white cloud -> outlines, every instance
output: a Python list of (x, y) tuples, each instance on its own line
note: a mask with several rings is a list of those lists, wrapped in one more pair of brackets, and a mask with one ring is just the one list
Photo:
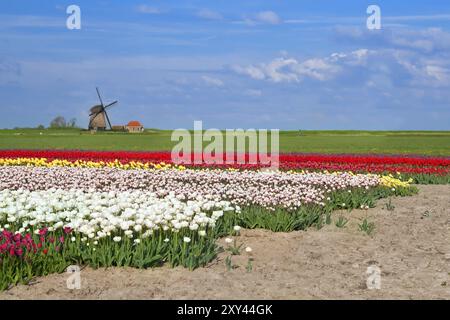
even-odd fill
[(204, 82), (208, 85), (213, 86), (220, 87), (224, 86), (224, 82), (221, 80), (217, 78), (212, 77), (204, 75), (201, 77)]
[(418, 49), (428, 52), (440, 49), (444, 49), (446, 50), (450, 49), (450, 33), (446, 32), (439, 28), (428, 28), (428, 29), (419, 31), (415, 31), (403, 30), (401, 32), (397, 32), (393, 35), (391, 43), (400, 46), (409, 48)]
[(255, 80), (265, 80), (276, 83), (294, 83), (306, 80), (314, 80), (339, 85), (339, 81), (331, 82), (339, 77), (348, 81), (354, 81), (353, 84), (365, 83), (369, 86), (374, 86), (374, 79), (388, 79), (392, 83), (421, 87), (444, 87), (450, 85), (450, 60), (439, 56), (433, 58), (409, 51), (388, 49), (376, 50), (360, 49), (346, 53), (333, 53), (326, 57), (315, 57), (301, 61), (294, 58), (278, 57), (266, 63), (244, 66), (234, 66), (233, 70), (239, 74), (245, 75)]
[(212, 20), (222, 20), (223, 18), (223, 16), (219, 13), (215, 11), (213, 11), (209, 9), (203, 9), (198, 12), (197, 11), (197, 16), (205, 19)]
[(427, 75), (441, 82), (448, 83), (450, 78), (450, 70), (441, 66), (437, 65), (426, 65), (425, 67), (425, 71)]
[(380, 46), (395, 48), (402, 48), (418, 50), (429, 53), (439, 50), (442, 50), (446, 51), (450, 49), (450, 33), (445, 31), (440, 28), (430, 28), (419, 30), (415, 29), (401, 28), (384, 29), (379, 32), (374, 32), (363, 28), (351, 27), (336, 27), (336, 34), (339, 40), (349, 40), (361, 44), (366, 44), (371, 45), (376, 44)]
[(423, 88), (428, 87), (445, 87), (450, 85), (450, 66), (449, 59), (441, 58), (431, 58), (419, 56), (418, 55), (400, 51), (395, 51), (392, 56), (398, 64), (400, 66), (411, 76), (410, 83), (416, 86), (419, 86)]
[(137, 11), (141, 13), (148, 14), (160, 14), (161, 12), (161, 10), (155, 7), (150, 6), (142, 4), (137, 7)]
[(338, 61), (346, 59), (347, 63), (353, 63), (363, 58), (361, 57), (369, 51), (356, 51), (349, 54), (341, 54), (335, 53), (326, 58), (313, 58), (300, 62), (297, 59), (281, 57), (273, 60), (268, 63), (264, 63), (257, 65), (243, 66), (234, 66), (233, 70), (240, 74), (246, 75), (256, 80), (262, 80), (266, 79), (272, 82), (278, 83), (283, 82), (299, 82), (305, 78), (309, 78), (321, 81), (327, 80), (335, 76), (341, 70), (341, 66), (338, 65)]
[(254, 26), (260, 24), (270, 24), (275, 25), (280, 24), (283, 22), (282, 20), (275, 12), (271, 11), (263, 11), (257, 13), (253, 15), (246, 16), (240, 21), (236, 21), (232, 23), (243, 24), (245, 24), (250, 26)]
[(258, 80), (262, 80), (266, 78), (265, 74), (264, 73), (260, 68), (251, 65), (249, 66), (244, 67), (238, 66), (233, 66), (233, 68), (232, 68), (236, 73), (245, 75), (249, 76), (254, 79)]
[(269, 79), (275, 82), (289, 82), (293, 81), (298, 82), (299, 80), (298, 75), (295, 71), (295, 68), (298, 64), (297, 60), (293, 59), (277, 58), (267, 64), (262, 66), (263, 71)]
[(294, 67), (294, 71), (300, 76), (307, 77), (318, 80), (323, 81), (327, 80), (333, 77), (337, 73), (339, 72), (339, 66), (334, 65), (329, 62), (328, 59), (313, 58), (305, 61), (303, 63), (299, 63)]
[(281, 19), (280, 18), (275, 12), (271, 11), (261, 11), (263, 12), (259, 12), (256, 16), (256, 20), (263, 23), (273, 24), (277, 24), (281, 23)]

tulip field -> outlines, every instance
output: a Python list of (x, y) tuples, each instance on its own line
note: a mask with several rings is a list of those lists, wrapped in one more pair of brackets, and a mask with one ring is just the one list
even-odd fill
[(110, 152), (2, 150), (0, 157), (0, 288), (5, 289), (15, 284), (28, 282), (37, 276), (64, 271), (70, 264), (87, 265), (93, 267), (126, 266), (146, 268), (165, 264), (193, 269), (204, 266), (215, 258), (221, 248), (215, 243), (219, 237), (231, 235), (241, 228), (260, 228), (284, 232), (307, 229), (312, 226), (320, 227), (335, 209), (366, 209), (374, 206), (377, 199), (393, 195), (406, 196), (417, 192), (411, 183), (422, 178), (429, 182), (443, 181), (449, 177), (450, 159), (440, 158), (281, 154), (279, 171), (268, 171), (258, 165), (208, 166), (174, 165), (168, 152)]
[(418, 192), (413, 183), (450, 183), (450, 159), (443, 157), (360, 155), (292, 154), (280, 154), (280, 171), (271, 171), (258, 164), (236, 165), (174, 164), (168, 152), (19, 150), (0, 150), (0, 289), (6, 289), (16, 284), (27, 283), (37, 276), (62, 272), (70, 265), (86, 265), (94, 268), (116, 266), (147, 268), (165, 264), (193, 269), (204, 266), (213, 260), (221, 250), (217, 242), (218, 237), (232, 235), (241, 228), (259, 228), (286, 232), (322, 226), (335, 209), (367, 209), (375, 206), (377, 199), (392, 196), (407, 196)]

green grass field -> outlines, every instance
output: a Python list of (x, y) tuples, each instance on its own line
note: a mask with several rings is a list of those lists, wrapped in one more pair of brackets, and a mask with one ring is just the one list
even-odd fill
[[(450, 131), (301, 131), (282, 131), (280, 135), (280, 152), (320, 153), (369, 153), (392, 154), (414, 154), (444, 156), (450, 156)], [(130, 150), (153, 151), (170, 150), (176, 143), (171, 141), (171, 130), (148, 130), (141, 134), (133, 134), (106, 132), (93, 134), (75, 129), (66, 129), (62, 130), (48, 129), (43, 130), (35, 129), (19, 129), (17, 130), (0, 130), (0, 149), (53, 149), (108, 150)]]

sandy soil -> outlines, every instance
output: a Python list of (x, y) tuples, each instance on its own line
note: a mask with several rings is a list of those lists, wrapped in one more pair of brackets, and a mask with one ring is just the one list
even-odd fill
[[(397, 299), (450, 299), (450, 186), (420, 186), (420, 194), (413, 197), (393, 199), (394, 211), (388, 211), (385, 207), (386, 200), (380, 201), (375, 209), (338, 212), (333, 215), (333, 223), (320, 230), (286, 233), (274, 233), (263, 230), (244, 230), (238, 240), (253, 248), (253, 269), (250, 273), (246, 272), (248, 254), (233, 257), (233, 263), (239, 267), (230, 271), (226, 270), (224, 253), (209, 266), (191, 272), (181, 268), (171, 269), (166, 267), (149, 270), (123, 269), (119, 268), (98, 270), (86, 269), (81, 271), (82, 286), (80, 290), (69, 290), (66, 286), (67, 274), (52, 275), (38, 280), (32, 285), (16, 287), (0, 294), (0, 299), (202, 299), (372, 299), (392, 298)], [(367, 290), (367, 267), (376, 264), (381, 270), (381, 290)], [(369, 236), (358, 230), (358, 224), (366, 217), (377, 225), (374, 233)], [(333, 224), (340, 214), (350, 218), (350, 222), (343, 228), (338, 228)]]

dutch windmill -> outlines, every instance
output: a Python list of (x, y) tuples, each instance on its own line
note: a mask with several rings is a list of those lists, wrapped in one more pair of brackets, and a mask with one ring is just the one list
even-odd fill
[(96, 88), (97, 93), (101, 104), (93, 106), (90, 110), (90, 113), (89, 130), (106, 130), (107, 127), (106, 122), (108, 123), (110, 131), (111, 129), (112, 131), (112, 126), (106, 110), (108, 108), (109, 108), (117, 103), (119, 101), (115, 101), (105, 106), (102, 99), (98, 88)]

